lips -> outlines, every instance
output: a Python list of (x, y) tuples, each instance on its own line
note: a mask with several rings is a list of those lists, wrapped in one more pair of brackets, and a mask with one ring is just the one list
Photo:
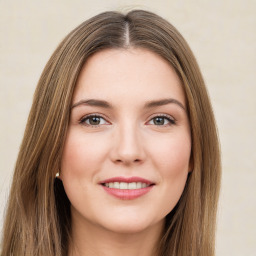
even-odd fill
[(117, 198), (124, 200), (130, 200), (135, 199), (144, 195), (150, 191), (153, 187), (156, 184), (152, 182), (143, 178), (137, 177), (112, 177), (114, 178), (107, 179), (99, 183), (107, 193)]

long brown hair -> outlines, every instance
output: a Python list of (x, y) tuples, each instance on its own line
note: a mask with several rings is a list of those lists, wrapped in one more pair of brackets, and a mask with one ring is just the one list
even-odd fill
[(161, 240), (158, 247), (158, 255), (165, 256), (214, 256), (216, 212), (220, 185), (220, 164), (219, 145), (213, 113), (204, 82), (197, 63), (187, 43), (177, 30), (168, 22), (155, 14), (140, 10), (134, 10), (125, 15), (117, 12), (106, 12), (98, 15), (86, 21), (69, 33), (57, 48), (48, 62), (42, 74), (36, 89), (23, 140), (16, 164), (4, 227), (1, 256), (62, 256), (67, 255), (71, 225), (70, 220), (70, 203), (63, 188), (61, 181), (55, 178), (56, 171), (58, 172), (69, 121), (71, 102), (78, 75), (89, 56), (103, 49), (112, 48), (127, 48), (131, 47), (147, 49), (156, 53), (169, 62), (176, 71), (182, 82), (186, 97), (191, 128), (193, 171), (189, 174), (184, 191), (178, 203), (171, 213), (166, 217), (166, 223)]

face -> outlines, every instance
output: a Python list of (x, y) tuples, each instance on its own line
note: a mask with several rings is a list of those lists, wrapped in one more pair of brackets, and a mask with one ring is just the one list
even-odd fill
[(79, 223), (83, 226), (90, 226), (123, 233), (137, 232), (158, 226), (163, 224), (165, 216), (173, 209), (182, 194), (190, 167), (191, 142), (189, 121), (186, 110), (186, 101), (180, 80), (170, 65), (158, 55), (147, 50), (139, 49), (113, 49), (102, 51), (93, 55), (86, 63), (81, 72), (75, 89), (68, 133), (66, 139), (62, 158), (60, 178), (71, 204), (71, 212), (73, 224)]

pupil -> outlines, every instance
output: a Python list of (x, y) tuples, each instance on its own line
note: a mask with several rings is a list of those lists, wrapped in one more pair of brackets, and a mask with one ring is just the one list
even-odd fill
[(98, 125), (100, 122), (100, 118), (98, 117), (91, 117), (90, 120), (90, 124), (93, 125)]
[(154, 120), (154, 124), (157, 125), (163, 125), (164, 123), (164, 118), (160, 117), (156, 117)]

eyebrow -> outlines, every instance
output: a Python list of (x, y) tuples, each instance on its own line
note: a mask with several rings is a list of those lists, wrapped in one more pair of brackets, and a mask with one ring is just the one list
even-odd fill
[[(175, 104), (182, 108), (184, 110), (186, 110), (185, 106), (179, 101), (175, 99), (171, 98), (166, 98), (168, 99), (164, 99), (149, 101), (145, 103), (144, 108), (152, 108), (162, 106), (169, 104)], [(81, 105), (86, 105), (99, 107), (103, 108), (112, 109), (113, 107), (110, 103), (104, 100), (90, 99), (86, 100), (81, 100), (76, 103), (72, 105), (71, 109)]]
[(102, 100), (90, 99), (86, 100), (81, 100), (73, 105), (72, 105), (71, 109), (72, 109), (78, 106), (82, 105), (86, 105), (99, 107), (106, 108), (113, 108), (111, 104), (106, 101)]
[(152, 101), (146, 102), (145, 106), (143, 107), (147, 108), (151, 108), (155, 107), (162, 106), (169, 104), (175, 104), (182, 108), (184, 110), (186, 110), (185, 106), (179, 101), (175, 99), (171, 98), (166, 98), (168, 99), (164, 99)]

